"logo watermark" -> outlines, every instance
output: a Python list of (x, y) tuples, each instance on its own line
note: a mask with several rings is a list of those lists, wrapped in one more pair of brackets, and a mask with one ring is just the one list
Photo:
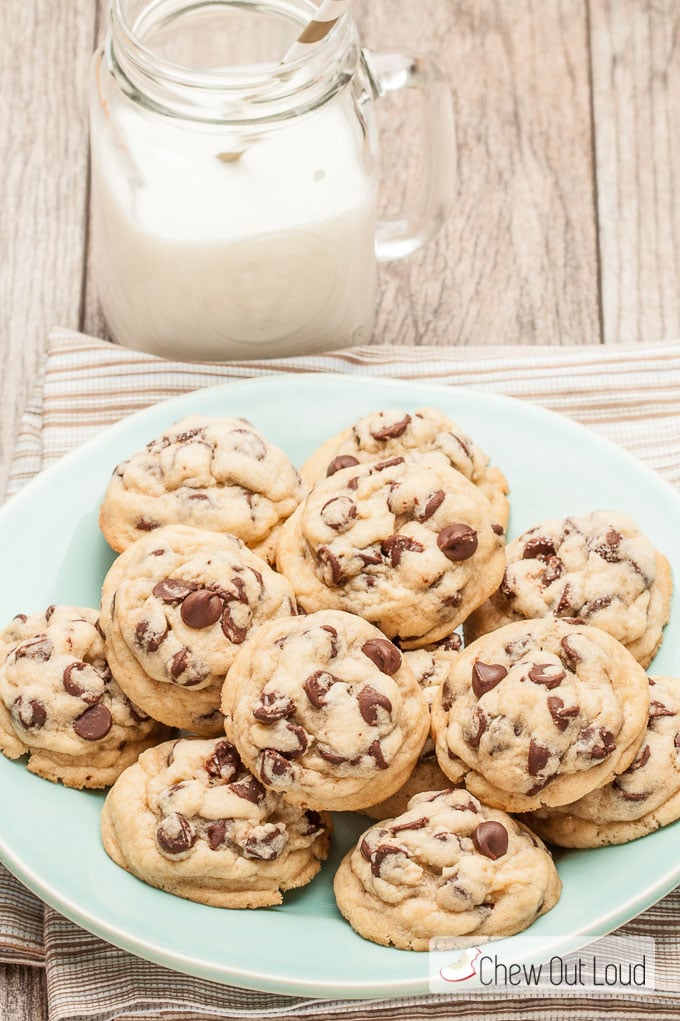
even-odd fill
[(559, 942), (559, 953), (550, 949), (557, 941), (524, 936), (465, 945), (462, 939), (441, 937), (431, 940), (429, 955), (430, 990), (435, 993), (478, 992), (576, 991), (599, 994), (614, 993), (652, 993), (655, 989), (655, 943), (651, 937), (605, 936), (580, 949), (577, 938)]

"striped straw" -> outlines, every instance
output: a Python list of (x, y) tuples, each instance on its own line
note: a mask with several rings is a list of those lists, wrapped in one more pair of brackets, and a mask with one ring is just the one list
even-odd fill
[(329, 33), (335, 24), (350, 6), (352, 0), (323, 0), (313, 19), (307, 24), (303, 31), (284, 56), (282, 63), (288, 63), (301, 57), (309, 52), (309, 47), (318, 43)]

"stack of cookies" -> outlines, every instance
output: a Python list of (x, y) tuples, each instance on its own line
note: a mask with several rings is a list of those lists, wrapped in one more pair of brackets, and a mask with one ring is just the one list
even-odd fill
[(333, 884), (339, 909), (359, 934), (378, 943), (425, 951), (434, 936), (506, 936), (524, 929), (556, 903), (562, 887), (545, 840), (561, 846), (590, 847), (633, 839), (680, 817), (680, 681), (645, 675), (668, 619), (672, 585), (667, 561), (624, 515), (605, 510), (538, 524), (506, 546), (509, 507), (505, 477), (466, 434), (434, 408), (374, 412), (326, 442), (297, 472), (286, 456), (245, 420), (188, 417), (115, 469), (99, 515), (102, 531), (119, 556), (104, 579), (100, 611), (56, 606), (33, 618), (20, 614), (0, 634), (0, 749), (13, 759), (28, 752), (28, 769), (74, 787), (112, 787), (103, 806), (102, 839), (111, 859), (146, 882), (180, 896), (224, 908), (279, 904), (283, 892), (311, 881), (329, 852), (333, 812), (363, 812), (376, 820), (341, 863)]

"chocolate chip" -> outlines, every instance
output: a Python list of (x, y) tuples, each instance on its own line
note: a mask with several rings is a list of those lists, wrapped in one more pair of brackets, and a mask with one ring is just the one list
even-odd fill
[(473, 843), (477, 851), (492, 860), (496, 860), (504, 855), (508, 848), (508, 833), (505, 827), (495, 819), (478, 823), (473, 835)]
[(379, 878), (382, 864), (386, 858), (395, 855), (402, 855), (407, 856), (406, 851), (402, 848), (390, 845), (381, 844), (372, 852), (370, 857), (371, 865), (371, 874)]
[(380, 472), (390, 467), (396, 466), (405, 462), (405, 458), (400, 456), (376, 463), (372, 466), (371, 473), (374, 471)]
[(288, 786), (293, 778), (293, 769), (290, 763), (286, 758), (273, 748), (268, 748), (259, 753), (258, 760), (258, 765), (260, 776), (264, 783), (277, 786)]
[(460, 523), (452, 523), (440, 531), (437, 537), (437, 543), (439, 548), (448, 559), (453, 562), (462, 562), (473, 556), (478, 546), (478, 538), (476, 530), (468, 525)]
[(135, 641), (139, 648), (148, 653), (156, 652), (167, 637), (169, 633), (169, 627), (167, 624), (163, 632), (154, 631), (151, 627), (150, 621), (143, 619), (136, 624), (135, 633)]
[(318, 549), (317, 556), (319, 561), (330, 569), (330, 583), (336, 585), (340, 584), (344, 577), (343, 569), (339, 561), (327, 546), (323, 546)]
[(550, 696), (547, 700), (547, 706), (554, 723), (557, 728), (560, 732), (564, 732), (569, 725), (570, 719), (575, 719), (580, 714), (580, 707), (576, 705), (565, 708), (563, 700), (556, 696)]
[(623, 539), (623, 535), (614, 529), (610, 529), (605, 536), (605, 542), (594, 548), (594, 552), (608, 563), (616, 563), (620, 561), (620, 554), (618, 548)]
[(298, 743), (298, 748), (294, 751), (287, 751), (287, 755), (291, 758), (295, 758), (304, 753), (308, 746), (308, 735), (302, 726), (288, 723), (286, 727), (287, 731), (291, 733), (296, 739)]
[(43, 662), (50, 660), (53, 650), (53, 642), (44, 634), (40, 634), (16, 647), (15, 652), (15, 659), (27, 658)]
[(363, 644), (361, 648), (362, 653), (368, 657), (381, 672), (391, 676), (395, 674), (400, 668), (402, 664), (402, 658), (401, 654), (394, 644), (386, 639), (370, 639)]
[(160, 849), (167, 854), (174, 855), (184, 854), (193, 847), (197, 839), (197, 834), (189, 820), (179, 813), (175, 813), (165, 818), (158, 826), (156, 832), (156, 839)]
[(645, 800), (648, 796), (647, 792), (636, 793), (625, 790), (621, 785), (618, 779), (613, 781), (612, 785), (617, 791), (620, 797), (624, 800), (630, 802), (639, 802)]
[(612, 602), (614, 598), (613, 595), (601, 595), (586, 603), (582, 606), (580, 612), (583, 617), (586, 618), (599, 611), (609, 606)]
[(424, 552), (424, 546), (419, 542), (406, 535), (398, 534), (394, 534), (385, 538), (381, 545), (381, 550), (384, 556), (389, 556), (391, 565), (394, 568), (398, 566), (401, 560), (402, 553), (406, 551), (417, 552)]
[[(66, 692), (74, 697), (82, 697), (88, 689), (77, 682), (77, 675), (83, 671), (89, 669), (89, 665), (82, 661), (74, 661), (64, 669), (62, 677), (63, 686)], [(97, 695), (96, 699), (102, 696)]]
[(411, 830), (416, 830), (424, 828), (428, 823), (429, 821), (427, 817), (421, 817), (412, 821), (408, 821), (400, 824), (394, 825), (391, 828), (392, 833)]
[(359, 464), (359, 460), (351, 455), (338, 455), (330, 462), (327, 469), (326, 476), (330, 477), (342, 469)]
[(562, 615), (567, 614), (576, 609), (571, 602), (572, 596), (571, 586), (567, 583), (566, 583), (556, 607), (555, 613), (558, 615)]
[(590, 759), (602, 760), (608, 757), (616, 748), (614, 736), (607, 728), (591, 726), (582, 731), (579, 735), (579, 741), (584, 744), (586, 752)]
[(372, 853), (372, 850), (365, 837), (361, 841), (359, 847), (360, 852), (364, 858), (368, 861), (370, 861)]
[[(454, 810), (457, 811), (469, 811), (475, 814), (479, 814), (476, 806), (471, 800), (465, 804), (457, 804), (449, 806)], [(450, 789), (447, 793), (453, 793)]]
[(172, 442), (179, 444), (187, 444), (197, 439), (201, 439), (205, 438), (205, 427), (195, 427), (176, 434)]
[(459, 607), (462, 601), (462, 591), (457, 591), (450, 594), (441, 600), (441, 606), (455, 609)]
[(375, 739), (369, 747), (368, 752), (375, 760), (377, 767), (382, 770), (388, 768), (388, 764), (384, 757), (380, 743), (378, 739)]
[(680, 749), (680, 733), (677, 733), (674, 738), (674, 746), (676, 749)]
[(169, 604), (177, 604), (186, 598), (189, 594), (197, 589), (198, 585), (192, 582), (188, 582), (178, 579), (168, 577), (155, 585), (152, 591), (153, 596)]
[(336, 629), (330, 625), (321, 625), (321, 630), (325, 631), (331, 635), (331, 641), (330, 658), (336, 658), (338, 651), (338, 647), (337, 640), (338, 634)]
[(184, 647), (174, 654), (170, 663), (170, 673), (174, 679), (179, 678), (181, 674), (185, 672), (191, 663), (192, 659), (191, 653), (188, 648)]
[(85, 740), (92, 741), (100, 740), (108, 734), (113, 724), (111, 712), (105, 705), (95, 704), (89, 708), (74, 721), (73, 727), (77, 735)]
[(507, 568), (505, 569), (499, 588), (499, 591), (506, 600), (510, 600), (516, 597), (516, 592), (510, 584)]
[(357, 517), (357, 507), (353, 500), (345, 496), (339, 496), (329, 499), (322, 507), (320, 513), (324, 522), (328, 527), (337, 532), (345, 531)]
[(308, 836), (315, 835), (324, 831), (326, 827), (320, 814), (314, 810), (308, 809), (303, 813), (307, 822), (306, 828), (302, 832), (302, 836)]
[(472, 674), (472, 687), (475, 695), (479, 698), (494, 688), (507, 676), (508, 672), (506, 668), (499, 664), (485, 664), (480, 661), (476, 661), (473, 667)]
[(535, 784), (526, 792), (526, 796), (533, 797), (542, 791), (557, 778), (558, 774), (556, 773), (541, 780)]
[(375, 430), (371, 429), (371, 434), (375, 439), (384, 440), (401, 437), (411, 422), (411, 415), (405, 414), (404, 418), (390, 425), (384, 426)]
[(215, 745), (213, 753), (205, 762), (204, 767), (210, 778), (214, 780), (222, 780), (229, 781), (241, 767), (240, 757), (235, 747), (225, 740), (220, 740)]
[(651, 750), (649, 745), (645, 744), (642, 750), (630, 766), (626, 769), (625, 773), (627, 774), (635, 772), (645, 766), (651, 757)]
[(141, 518), (135, 523), (135, 528), (142, 531), (147, 532), (153, 531), (160, 526), (158, 522), (145, 518)]
[(286, 718), (294, 715), (296, 711), (296, 705), (290, 698), (275, 691), (273, 692), (263, 692), (260, 699), (260, 703), (252, 711), (252, 715), (259, 721), (263, 723), (269, 723)]
[(378, 707), (383, 708), (389, 715), (392, 710), (392, 703), (388, 697), (369, 685), (364, 685), (357, 694), (357, 699), (361, 716), (369, 726), (378, 726)]
[(266, 790), (256, 778), (248, 774), (240, 780), (229, 784), (229, 789), (239, 797), (254, 804), (260, 803), (266, 797)]
[(223, 610), (222, 602), (219, 596), (205, 589), (198, 589), (187, 596), (182, 603), (181, 610), (181, 618), (185, 624), (193, 629), (203, 629), (211, 626), (219, 620)]
[(657, 700), (651, 700), (648, 717), (649, 723), (659, 718), (672, 716), (676, 715), (676, 712), (667, 707), (661, 702)]
[(39, 729), (45, 724), (47, 717), (46, 709), (42, 702), (36, 699), (27, 700), (20, 696), (13, 702), (13, 712), (25, 729)]
[(429, 497), (426, 503), (423, 511), (418, 519), (422, 522), (428, 521), (445, 500), (445, 494), (443, 490), (438, 490)]
[(467, 745), (475, 749), (479, 747), (480, 742), (483, 735), (488, 728), (488, 718), (480, 706), (475, 706), (471, 714), (471, 724), (476, 728), (474, 732), (463, 735)]
[(234, 622), (230, 605), (228, 603), (223, 610), (221, 618), (221, 628), (224, 635), (232, 644), (239, 645), (245, 641), (248, 633), (248, 628), (240, 627)]
[(554, 556), (556, 552), (554, 540), (546, 537), (536, 537), (528, 540), (525, 544), (522, 556), (522, 559), (535, 559), (539, 557), (547, 557)]
[(449, 712), (452, 707), (454, 701), (452, 692), (448, 681), (444, 681), (441, 690), (441, 705), (444, 712)]
[(54, 613), (56, 608), (56, 604), (50, 604), (46, 609), (44, 614), (46, 622), (49, 622)]
[(550, 556), (545, 562), (545, 567), (541, 575), (541, 584), (543, 588), (546, 588), (561, 577), (563, 573), (563, 564), (559, 557), (555, 556)]
[(382, 555), (376, 552), (369, 553), (365, 552), (359, 552), (358, 555), (361, 560), (364, 567), (379, 564), (383, 562), (383, 558)]
[(206, 827), (206, 835), (210, 849), (214, 851), (224, 844), (227, 829), (226, 820), (216, 820)]
[(567, 662), (567, 666), (570, 668), (580, 662), (582, 658), (578, 651), (575, 648), (571, 640), (573, 636), (567, 635), (561, 639), (560, 644)]
[(492, 524), (492, 531), (498, 536), (502, 536), (505, 534), (505, 530), (503, 526), (499, 524)]
[(321, 743), (317, 743), (316, 750), (319, 756), (331, 764), (336, 765), (342, 764), (348, 761), (347, 757), (340, 754), (334, 751)]
[(318, 670), (304, 680), (302, 687), (309, 701), (313, 707), (318, 709), (323, 707), (326, 703), (326, 697), (331, 687), (336, 683), (342, 683), (339, 678), (326, 671)]
[(530, 742), (528, 757), (528, 771), (531, 776), (536, 776), (543, 770), (550, 758), (551, 753), (549, 748), (537, 742), (532, 738)]
[[(17, 621), (21, 623), (26, 623), (27, 619), (27, 615), (23, 613), (17, 613), (12, 619), (13, 621)], [(96, 623), (95, 626), (96, 628)]]
[(566, 674), (562, 667), (553, 663), (547, 663), (533, 665), (528, 674), (530, 680), (537, 684), (544, 685), (549, 691), (560, 685)]
[(279, 857), (288, 842), (288, 836), (284, 824), (265, 823), (255, 828), (243, 845), (243, 853), (246, 858), (265, 861), (272, 861)]

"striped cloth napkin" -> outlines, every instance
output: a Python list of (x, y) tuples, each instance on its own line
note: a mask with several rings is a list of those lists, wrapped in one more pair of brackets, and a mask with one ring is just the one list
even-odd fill
[[(43, 378), (30, 401), (17, 442), (7, 493), (12, 493), (43, 468), (118, 419), (170, 396), (223, 381), (290, 372), (343, 372), (351, 375), (399, 377), (494, 391), (531, 401), (573, 418), (622, 445), (680, 489), (680, 345), (549, 348), (532, 347), (448, 348), (369, 347), (317, 356), (215, 365), (165, 361), (66, 330), (57, 330), (50, 336)], [(321, 1001), (242, 990), (183, 976), (129, 955), (79, 929), (29, 893), (0, 864), (0, 961), (46, 967), (49, 1021), (132, 1019), (163, 1016), (164, 1021), (230, 1018), (388, 1019), (395, 1018), (483, 1018), (498, 1021), (518, 1016), (518, 997), (511, 995), (428, 996), (377, 1001)], [(656, 938), (656, 993), (593, 997), (566, 991), (522, 993), (521, 1015), (549, 1021), (593, 1021), (612, 1017), (677, 1019), (680, 1009), (680, 888), (619, 931)]]

